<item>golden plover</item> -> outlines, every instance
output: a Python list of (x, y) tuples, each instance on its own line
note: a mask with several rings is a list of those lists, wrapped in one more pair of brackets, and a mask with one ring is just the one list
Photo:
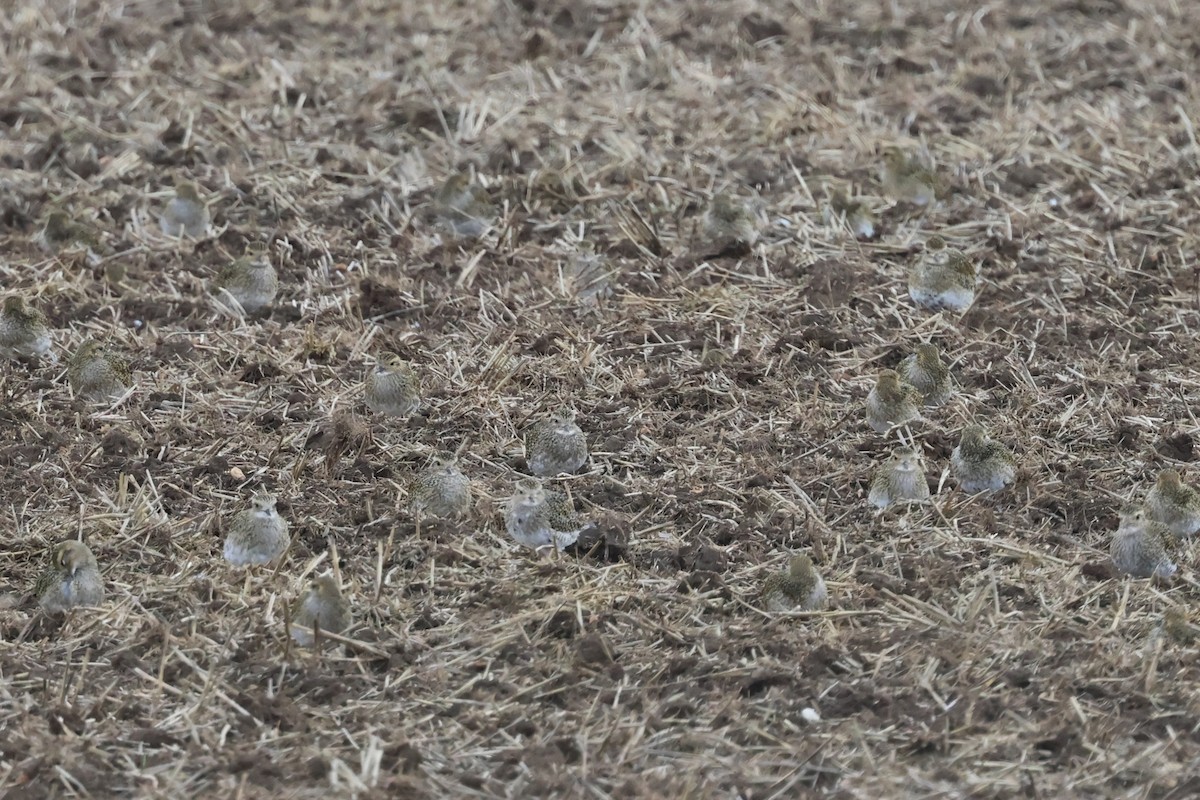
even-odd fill
[(923, 308), (934, 311), (946, 310), (962, 314), (974, 303), (979, 277), (976, 266), (960, 249), (948, 247), (941, 236), (932, 236), (926, 244), (926, 252), (913, 263), (908, 273), (908, 292), (914, 303)]
[(472, 493), (470, 479), (458, 468), (456, 457), (448, 452), (433, 456), (428, 467), (416, 476), (410, 485), (410, 509), (418, 516), (428, 516), (440, 518), (460, 518), (469, 515), (472, 503)]
[(254, 313), (271, 305), (277, 297), (279, 286), (278, 273), (270, 261), (266, 245), (260, 242), (254, 242), (247, 245), (244, 256), (223, 267), (218, 273), (214, 282), (215, 289), (223, 290), (236, 301), (246, 313)]
[(1159, 474), (1155, 484), (1146, 495), (1145, 508), (1149, 518), (1164, 525), (1177, 537), (1190, 537), (1200, 530), (1200, 492), (1182, 482), (1179, 472), (1173, 469), (1164, 469)]
[(52, 343), (51, 336), (45, 315), (39, 310), (29, 305), (21, 295), (10, 295), (4, 299), (3, 305), (0, 309), (0, 352), (9, 357), (36, 357), (49, 354)]
[(921, 419), (919, 408), (920, 395), (915, 387), (901, 382), (898, 372), (889, 369), (880, 372), (875, 385), (869, 393), (866, 402), (866, 416), (869, 424), (877, 433), (885, 433), (894, 427), (903, 425)]
[(554, 476), (563, 473), (575, 473), (588, 459), (588, 447), (586, 437), (576, 421), (575, 409), (566, 408), (548, 414), (528, 428), (525, 436), (526, 458), (531, 472), (538, 477)]
[(441, 187), (433, 203), (433, 213), (439, 227), (456, 237), (475, 238), (484, 234), (496, 219), (497, 212), (482, 186), (475, 182), (468, 172), (460, 171), (451, 175)]
[(291, 622), (291, 637), (302, 646), (308, 647), (314, 645), (321, 632), (341, 634), (350, 626), (352, 619), (351, 609), (348, 602), (343, 596), (333, 575), (323, 575), (313, 579), (304, 595), (297, 600)]
[(95, 400), (115, 399), (128, 390), (131, 385), (132, 373), (128, 362), (123, 355), (108, 350), (102, 342), (95, 340), (89, 340), (82, 344), (71, 357), (67, 365), (67, 377), (73, 392), (78, 396)]
[(940, 353), (936, 345), (924, 343), (918, 345), (913, 352), (902, 361), (898, 369), (899, 376), (905, 382), (915, 387), (920, 393), (924, 405), (934, 407), (945, 404), (953, 395), (954, 385), (949, 368), (941, 360)]
[(931, 497), (924, 472), (920, 453), (914, 449), (904, 448), (898, 450), (877, 469), (869, 491), (868, 501), (874, 506), (883, 508), (894, 502), (925, 502)]
[(934, 173), (898, 147), (888, 147), (883, 153), (880, 177), (882, 185), (886, 193), (898, 200), (906, 201), (918, 206), (926, 206), (934, 204), (941, 189), (940, 183)]
[(567, 497), (558, 492), (544, 488), (538, 480), (522, 479), (517, 482), (513, 495), (509, 499), (505, 516), (506, 530), (518, 543), (539, 551), (552, 547), (558, 551), (576, 543), (583, 526), (578, 519)]
[(802, 554), (791, 557), (788, 571), (770, 574), (764, 581), (761, 593), (761, 603), (768, 612), (783, 612), (797, 609), (807, 611), (819, 610), (828, 604), (828, 593), (824, 580), (817, 571), (810, 557)]
[(950, 461), (951, 471), (963, 492), (1000, 491), (1015, 478), (1015, 460), (1010, 452), (1000, 443), (989, 438), (984, 428), (977, 424), (969, 424), (962, 430), (959, 443), (952, 452)]
[(290, 543), (288, 523), (277, 512), (275, 496), (265, 493), (257, 493), (251, 498), (251, 507), (238, 512), (229, 521), (223, 552), (225, 560), (236, 566), (250, 566), (263, 565), (279, 559), (286, 551)]
[(415, 371), (409, 363), (394, 353), (384, 353), (378, 360), (374, 368), (368, 373), (364, 388), (366, 404), (372, 411), (388, 415), (401, 416), (409, 415), (417, 409), (420, 399), (420, 386)]
[(207, 205), (200, 195), (196, 184), (189, 181), (177, 181), (175, 189), (175, 194), (159, 215), (159, 224), (164, 234), (171, 237), (186, 236), (199, 239), (205, 235), (211, 220)]
[(1168, 578), (1178, 570), (1168, 554), (1168, 541), (1171, 534), (1164, 525), (1148, 518), (1144, 509), (1137, 508), (1124, 510), (1120, 516), (1119, 526), (1111, 541), (1110, 554), (1113, 565), (1117, 572), (1139, 578)]
[(104, 601), (104, 588), (96, 559), (88, 546), (81, 541), (69, 540), (60, 543), (52, 550), (50, 567), (39, 577), (34, 589), (34, 594), (40, 607), (47, 612), (56, 613), (80, 606), (98, 606)]

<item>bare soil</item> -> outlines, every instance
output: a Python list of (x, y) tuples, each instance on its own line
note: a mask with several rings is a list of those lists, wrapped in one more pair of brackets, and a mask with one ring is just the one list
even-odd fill
[[(1168, 465), (1196, 476), (1198, 157), (1195, 124), (1200, 37), (1190, 4), (1158, 0), (844, 3), (300, 0), (31, 0), (0, 9), (0, 281), (47, 311), (60, 357), (97, 335), (130, 355), (136, 391), (110, 408), (72, 398), (59, 361), (0, 364), (0, 494), (6, 538), (0, 580), (17, 597), (34, 581), (53, 542), (81, 535), (102, 562), (108, 602), (54, 621), (19, 607), (0, 611), (0, 797), (687, 797), (1191, 797), (1200, 794), (1197, 642), (1163, 629), (1164, 611), (1195, 607), (1194, 549), (1179, 547), (1180, 578), (1165, 586), (1113, 577), (1106, 554), (1118, 511)], [(577, 407), (593, 453), (586, 471), (563, 482), (598, 527), (563, 558), (540, 561), (507, 539), (501, 508), (524, 464), (519, 432), (533, 415), (563, 403)], [(864, 499), (873, 469), (897, 444), (866, 426), (861, 405), (877, 374), (927, 339), (944, 349), (962, 392), (911, 430), (929, 465), (935, 504), (875, 514)], [(919, 312), (905, 294), (905, 269), (935, 231), (962, 247), (983, 267), (980, 298), (961, 320)], [(285, 567), (244, 576), (220, 560), (221, 523), (262, 486), (277, 493), (295, 539)], [(307, 575), (336, 565), (357, 613), (350, 644), (315, 653), (286, 646), (285, 618)], [(284, 286), (274, 310), (243, 321), (217, 310), (206, 282), (250, 241), (268, 240)], [(414, 525), (406, 485), (433, 451), (459, 448), (480, 499), (471, 521)], [(1016, 485), (994, 496), (965, 497), (943, 471), (963, 423), (979, 419), (1020, 458)], [(830, 586), (829, 612), (772, 616), (757, 609), (757, 587), (796, 550), (812, 554)], [(426, 389), (423, 412), (404, 422), (369, 416), (361, 401), (361, 377), (389, 349), (414, 361)], [(447, 241), (429, 217), (439, 184), (459, 170), (473, 169), (499, 216), (482, 239)], [(884, 197), (876, 177), (881, 149), (895, 143), (921, 156), (949, 187), (939, 206), (924, 211)], [(695, 230), (715, 191), (737, 196), (757, 213), (762, 238), (743, 254), (704, 258)], [(212, 202), (214, 234), (199, 241), (165, 241), (153, 222), (177, 178), (194, 179)], [(103, 261), (71, 248), (47, 255), (33, 241), (53, 205), (100, 231)], [(880, 236), (859, 242), (823, 211), (835, 189), (862, 196), (880, 216)], [(591, 302), (572, 289), (573, 256), (586, 244), (603, 257), (612, 288)], [(370, 432), (330, 420), (346, 409), (361, 414)]]

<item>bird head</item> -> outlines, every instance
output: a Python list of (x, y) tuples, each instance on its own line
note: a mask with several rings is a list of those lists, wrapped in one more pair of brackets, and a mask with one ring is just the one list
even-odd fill
[(251, 505), (257, 514), (269, 516), (276, 512), (277, 499), (274, 495), (264, 492), (259, 492), (254, 495), (251, 501)]

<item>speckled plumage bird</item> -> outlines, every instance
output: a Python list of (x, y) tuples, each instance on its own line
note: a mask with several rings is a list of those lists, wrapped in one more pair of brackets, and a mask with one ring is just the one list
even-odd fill
[(1187, 610), (1184, 606), (1173, 606), (1163, 611), (1162, 631), (1173, 640), (1181, 644), (1190, 644), (1200, 637), (1200, 630), (1190, 622)]
[(416, 410), (420, 401), (420, 385), (415, 372), (409, 363), (394, 353), (384, 353), (378, 360), (375, 366), (367, 376), (364, 389), (366, 403), (369, 409), (376, 412), (396, 416), (407, 416)]
[(469, 515), (472, 503), (471, 480), (459, 469), (455, 455), (448, 453), (433, 456), (428, 467), (414, 478), (410, 487), (410, 508), (415, 515), (442, 518), (459, 518)]
[(29, 305), (21, 295), (10, 295), (4, 299), (3, 305), (0, 309), (0, 352), (9, 357), (37, 357), (49, 354), (52, 343), (51, 335), (45, 315), (39, 310)]
[(1164, 469), (1159, 474), (1155, 484), (1148, 492), (1144, 503), (1148, 518), (1164, 525), (1173, 534), (1178, 537), (1192, 537), (1200, 528), (1200, 492), (1182, 482), (1179, 472), (1173, 469)]
[(1124, 510), (1120, 516), (1119, 526), (1111, 541), (1110, 554), (1114, 568), (1119, 573), (1139, 578), (1168, 578), (1177, 571), (1177, 566), (1169, 557), (1168, 546), (1171, 534), (1165, 526), (1148, 518), (1143, 508)]
[(897, 451), (878, 468), (870, 488), (868, 499), (871, 504), (879, 508), (884, 508), (894, 502), (926, 502), (931, 496), (922, 466), (922, 460), (919, 452), (908, 447)]
[(255, 242), (247, 246), (244, 256), (223, 267), (218, 273), (214, 282), (214, 287), (226, 293), (234, 299), (246, 313), (254, 313), (271, 305), (277, 297), (279, 286), (278, 273), (270, 261), (265, 244)]
[(49, 211), (41, 228), (35, 236), (35, 242), (46, 254), (55, 254), (67, 250), (86, 250), (90, 258), (99, 259), (99, 251), (102, 247), (99, 234), (92, 226), (73, 219), (67, 211), (61, 208), (55, 208)]
[(921, 419), (919, 408), (920, 395), (916, 388), (902, 382), (897, 372), (893, 370), (883, 370), (879, 375), (876, 383), (868, 395), (866, 402), (866, 414), (868, 423), (877, 433), (885, 433), (894, 427), (903, 425)]
[(563, 269), (564, 277), (568, 280), (571, 291), (582, 302), (592, 306), (613, 294), (613, 280), (617, 272), (607, 258), (596, 252), (592, 242), (585, 241), (579, 243), (571, 252)]
[(483, 235), (496, 219), (497, 213), (486, 192), (465, 170), (451, 175), (440, 188), (433, 203), (433, 214), (440, 228), (456, 237), (473, 238)]
[(782, 612), (796, 610), (812, 611), (824, 608), (828, 602), (828, 593), (824, 580), (817, 571), (810, 557), (801, 553), (792, 557), (787, 571), (769, 575), (764, 581), (761, 593), (761, 603), (768, 612)]
[(308, 647), (315, 644), (317, 635), (324, 633), (342, 634), (351, 625), (352, 617), (350, 605), (341, 592), (334, 575), (324, 575), (313, 579), (304, 595), (296, 603), (292, 617), (291, 637), (302, 646)]
[(505, 519), (506, 530), (519, 543), (539, 551), (551, 547), (560, 550), (574, 544), (584, 526), (579, 520), (566, 495), (547, 489), (538, 481), (524, 478), (516, 483), (514, 493), (508, 501)]
[(268, 564), (282, 557), (290, 545), (289, 525), (276, 510), (277, 499), (271, 494), (259, 493), (253, 496), (250, 507), (235, 514), (228, 522), (223, 552), (225, 560), (236, 566), (255, 566)]
[(911, 299), (920, 307), (933, 311), (946, 310), (962, 314), (974, 303), (979, 276), (976, 266), (961, 250), (946, 246), (945, 240), (938, 236), (932, 236), (926, 245), (926, 252), (913, 263), (908, 275), (908, 291)]
[(131, 387), (132, 373), (128, 362), (125, 357), (106, 348), (102, 341), (90, 340), (81, 345), (71, 357), (67, 366), (67, 376), (73, 392), (78, 396), (96, 400), (115, 399)]
[(702, 249), (704, 255), (720, 255), (741, 249), (745, 250), (753, 246), (758, 238), (758, 230), (751, 212), (743, 202), (725, 193), (717, 193), (712, 199), (702, 219)]
[(856, 237), (868, 240), (876, 235), (877, 227), (874, 215), (869, 207), (862, 200), (849, 198), (843, 192), (837, 191), (830, 196), (829, 206), (830, 216), (842, 216)]
[(940, 183), (935, 174), (901, 149), (896, 147), (888, 147), (883, 153), (880, 175), (881, 183), (886, 193), (896, 199), (908, 202), (918, 206), (932, 205), (941, 191)]
[(949, 367), (942, 362), (939, 350), (934, 344), (924, 343), (919, 345), (900, 364), (898, 371), (901, 380), (915, 387), (920, 394), (924, 405), (934, 407), (942, 405), (953, 396), (954, 386)]
[(63, 612), (78, 606), (98, 606), (104, 601), (104, 589), (96, 558), (85, 543), (74, 540), (68, 540), (58, 544), (52, 552), (50, 566), (39, 578), (33, 591), (39, 606), (45, 611), (52, 613)]
[(177, 181), (175, 188), (175, 193), (163, 209), (159, 216), (159, 224), (164, 234), (171, 237), (186, 236), (199, 239), (205, 235), (211, 220), (210, 213), (195, 183), (188, 181)]
[(988, 437), (983, 427), (977, 424), (970, 424), (963, 429), (959, 443), (952, 452), (950, 461), (951, 471), (963, 492), (1000, 491), (1015, 478), (1015, 460), (1010, 452), (1000, 443)]
[(549, 477), (564, 473), (575, 473), (588, 459), (588, 449), (586, 436), (575, 421), (576, 413), (574, 409), (567, 408), (548, 413), (530, 427), (525, 436), (526, 458), (531, 472), (538, 477)]

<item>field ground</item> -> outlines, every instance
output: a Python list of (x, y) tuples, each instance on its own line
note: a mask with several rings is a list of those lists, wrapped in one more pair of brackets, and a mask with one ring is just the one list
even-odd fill
[[(16, 594), (34, 581), (53, 542), (82, 534), (105, 568), (107, 604), (54, 622), (14, 607), (0, 613), (0, 797), (803, 797), (1191, 797), (1200, 794), (1198, 643), (1162, 624), (1166, 610), (1195, 608), (1194, 551), (1180, 547), (1181, 578), (1165, 586), (1113, 578), (1106, 553), (1118, 509), (1170, 464), (1194, 481), (1200, 285), (1197, 280), (1197, 30), (1186, 3), (1119, 0), (732, 3), (532, 0), (453, 2), (246, 0), (30, 0), (0, 12), (0, 279), (48, 312), (62, 356), (91, 334), (106, 337), (133, 359), (137, 390), (113, 408), (72, 399), (59, 361), (0, 364), (0, 486), (6, 535), (0, 578)], [(532, 415), (560, 403), (578, 408), (594, 454), (587, 471), (566, 481), (578, 506), (601, 521), (590, 551), (538, 562), (506, 538), (500, 509), (524, 463), (519, 432)], [(872, 469), (896, 444), (866, 427), (861, 406), (876, 374), (927, 339), (944, 348), (963, 391), (912, 429), (939, 491), (932, 506), (874, 514), (864, 500)], [(979, 301), (961, 320), (919, 313), (906, 297), (903, 274), (931, 232), (943, 232), (983, 265)], [(285, 610), (310, 573), (330, 566), (329, 543), (358, 616), (351, 645), (320, 654), (284, 647)], [(221, 522), (262, 485), (277, 492), (295, 538), (285, 569), (243, 577), (220, 561)], [(480, 500), (469, 524), (415, 523), (406, 508), (408, 479), (433, 451), (461, 445)], [(248, 241), (269, 238), (285, 287), (275, 310), (244, 322), (216, 310), (205, 284)], [(993, 497), (965, 497), (942, 472), (966, 420), (981, 419), (1021, 460), (1016, 485)], [(424, 378), (425, 409), (406, 423), (370, 418), (361, 404), (361, 376), (385, 349), (410, 357)], [(443, 241), (428, 215), (438, 184), (470, 167), (502, 216), (481, 240)], [(757, 610), (758, 585), (796, 550), (813, 554), (834, 597), (830, 612), (771, 616)], [(881, 149), (894, 143), (921, 155), (947, 181), (947, 197), (927, 213), (884, 197), (875, 176)], [(694, 231), (717, 190), (752, 204), (763, 233), (751, 252), (706, 259)], [(177, 177), (193, 177), (212, 200), (215, 233), (201, 241), (167, 242), (152, 223)], [(52, 204), (101, 229), (107, 260), (42, 251), (32, 242)], [(822, 211), (836, 188), (863, 196), (880, 215), (881, 236), (858, 242)], [(605, 258), (607, 290), (587, 300), (573, 271), (584, 242)], [(367, 419), (371, 434), (330, 441), (328, 420), (347, 408)]]

